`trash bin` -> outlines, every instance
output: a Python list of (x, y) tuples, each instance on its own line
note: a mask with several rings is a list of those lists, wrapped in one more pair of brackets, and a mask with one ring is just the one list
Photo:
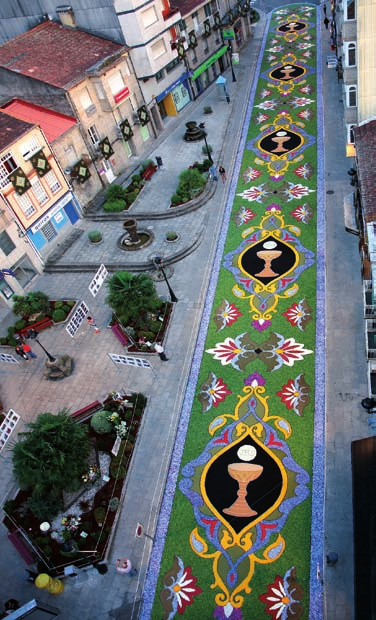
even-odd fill
[(158, 166), (158, 167), (162, 167), (163, 165), (163, 161), (161, 157), (160, 156), (156, 156), (156, 162)]

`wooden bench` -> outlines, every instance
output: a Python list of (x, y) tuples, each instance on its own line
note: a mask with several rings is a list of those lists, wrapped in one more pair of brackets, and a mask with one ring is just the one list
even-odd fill
[(149, 164), (145, 170), (141, 173), (141, 177), (145, 180), (150, 180), (150, 179), (156, 171), (157, 170), (157, 166), (154, 164)]
[(34, 563), (34, 558), (32, 554), (29, 550), (23, 538), (19, 536), (17, 531), (12, 533), (8, 533), (8, 538), (11, 543), (15, 548), (24, 560), (28, 566)]
[(85, 420), (97, 411), (103, 409), (103, 404), (97, 400), (85, 406), (80, 409), (69, 414), (76, 422), (80, 422)]
[(128, 339), (123, 332), (119, 325), (115, 324), (111, 326), (111, 329), (114, 334), (123, 346), (126, 346), (128, 343)]
[(51, 318), (47, 317), (45, 317), (45, 318), (27, 327), (25, 327), (17, 331), (17, 332), (21, 337), (26, 336), (29, 330), (33, 329), (38, 332), (50, 327), (54, 324)]

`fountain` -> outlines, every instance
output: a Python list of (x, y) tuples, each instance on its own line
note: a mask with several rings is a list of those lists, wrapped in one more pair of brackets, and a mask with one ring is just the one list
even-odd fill
[(190, 121), (185, 124), (187, 128), (187, 129), (183, 137), (183, 139), (187, 142), (191, 142), (198, 141), (203, 140), (206, 134), (202, 127), (198, 127), (196, 122), (194, 121)]
[(141, 249), (147, 246), (152, 243), (154, 236), (152, 232), (143, 230), (138, 231), (138, 222), (133, 218), (127, 218), (123, 223), (123, 229), (127, 232), (119, 238), (117, 245), (121, 250), (132, 251)]

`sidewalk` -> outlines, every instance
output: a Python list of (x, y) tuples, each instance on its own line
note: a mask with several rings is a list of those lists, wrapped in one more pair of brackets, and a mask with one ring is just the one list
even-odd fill
[[(156, 208), (167, 207), (171, 195), (176, 189), (178, 174), (197, 159), (201, 159), (202, 142), (187, 144), (182, 139), (188, 119), (206, 123), (209, 144), (213, 145), (213, 159), (226, 167), (229, 179), (226, 184), (218, 183), (213, 197), (200, 209), (188, 215), (144, 224), (156, 235), (153, 244), (141, 252), (147, 254), (165, 253), (164, 235), (167, 230), (176, 230), (181, 236), (181, 243), (187, 242), (187, 237), (200, 234), (201, 243), (194, 252), (173, 266), (171, 285), (179, 301), (176, 305), (165, 349), (171, 362), (164, 364), (157, 358), (152, 359), (153, 370), (128, 367), (118, 370), (112, 365), (107, 352), (120, 353), (123, 349), (106, 327), (111, 311), (105, 304), (105, 286), (93, 300), (87, 288), (94, 273), (79, 273), (45, 274), (33, 287), (58, 298), (65, 295), (87, 302), (102, 332), (97, 336), (85, 326), (81, 327), (75, 339), (70, 338), (63, 326), (42, 333), (41, 342), (52, 353), (67, 352), (75, 359), (75, 372), (61, 383), (48, 383), (42, 378), (44, 362), (42, 355), (28, 364), (6, 371), (1, 368), (0, 382), (5, 408), (11, 407), (22, 417), (17, 428), (18, 432), (41, 411), (56, 411), (68, 405), (73, 411), (94, 400), (103, 398), (110, 390), (123, 388), (142, 391), (148, 398), (148, 405), (127, 480), (124, 501), (108, 559), (110, 571), (102, 577), (95, 569), (85, 572), (77, 583), (66, 581), (66, 591), (57, 598), (21, 580), (25, 565), (8, 542), (4, 528), (0, 529), (1, 557), (0, 601), (15, 596), (22, 604), (34, 597), (59, 607), (62, 620), (108, 620), (112, 618), (135, 620), (143, 590), (143, 583), (148, 563), (171, 453), (201, 316), (228, 187), (252, 80), (253, 70), (263, 35), (264, 20), (256, 24), (255, 35), (241, 51), (236, 83), (231, 83), (231, 72), (226, 72), (232, 103), (219, 101), (214, 85), (197, 101), (189, 105), (184, 113), (170, 122), (171, 130), (165, 140), (157, 144), (151, 156), (162, 156), (164, 167), (154, 175), (130, 216)], [(98, 249), (97, 262), (116, 261), (127, 269), (127, 253), (119, 257), (116, 241), (121, 232), (121, 222), (93, 223), (86, 220), (79, 224), (85, 232), (64, 254), (64, 261), (75, 265), (87, 259), (87, 253), (93, 251), (86, 241), (86, 232), (94, 227), (104, 231), (104, 242)], [(0, 501), (11, 485), (11, 462), (9, 449), (0, 458)], [(138, 570), (137, 576), (132, 579), (114, 572), (115, 558), (128, 555)], [(136, 539), (135, 532), (138, 521), (144, 525), (145, 536)], [(162, 282), (157, 284), (158, 294), (167, 296), (166, 284)], [(204, 105), (212, 105), (213, 115), (203, 115)], [(140, 254), (140, 262), (146, 259)]]

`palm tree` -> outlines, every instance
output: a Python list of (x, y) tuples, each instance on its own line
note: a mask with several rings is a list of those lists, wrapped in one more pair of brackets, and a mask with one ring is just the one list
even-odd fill
[(153, 280), (147, 273), (133, 274), (126, 271), (118, 271), (107, 282), (109, 292), (106, 301), (114, 311), (122, 323), (126, 325), (131, 322), (137, 326), (141, 326), (145, 322), (147, 313), (157, 311), (161, 306), (163, 302), (158, 298)]
[(33, 496), (45, 496), (50, 494), (58, 496), (64, 491), (73, 490), (87, 468), (87, 460), (89, 452), (89, 440), (85, 427), (74, 422), (64, 409), (56, 415), (49, 413), (40, 413), (34, 423), (27, 424), (30, 430), (20, 434), (20, 439), (13, 447), (13, 453), (12, 457), (14, 474), (21, 488), (32, 490)]
[(49, 297), (41, 291), (34, 291), (36, 292), (31, 292), (24, 296), (20, 295), (14, 295), (12, 299), (13, 301), (13, 306), (12, 310), (14, 314), (21, 316), (26, 319), (35, 314), (45, 314), (50, 310)]

